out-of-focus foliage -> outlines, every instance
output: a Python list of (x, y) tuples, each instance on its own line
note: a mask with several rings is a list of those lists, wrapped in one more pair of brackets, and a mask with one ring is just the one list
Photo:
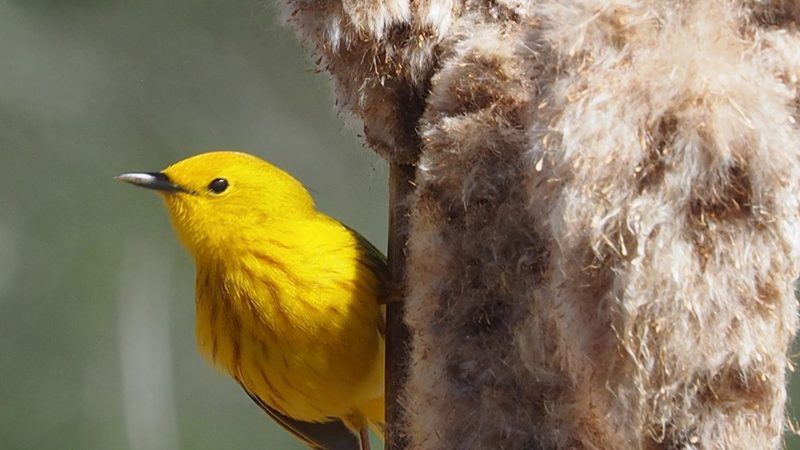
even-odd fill
[(228, 377), (210, 368), (194, 349), (193, 263), (177, 243), (160, 200), (152, 193), (114, 182), (114, 175), (131, 170), (158, 170), (172, 162), (206, 149), (233, 148), (253, 152), (292, 172), (312, 189), (321, 208), (362, 232), (381, 248), (385, 247), (386, 211), (386, 168), (335, 115), (326, 78), (317, 74), (289, 30), (281, 26), (274, 9), (267, 1), (95, 1), (21, 0), (0, 2), (0, 284), (0, 446), (4, 449), (289, 449), (302, 447), (265, 417)]

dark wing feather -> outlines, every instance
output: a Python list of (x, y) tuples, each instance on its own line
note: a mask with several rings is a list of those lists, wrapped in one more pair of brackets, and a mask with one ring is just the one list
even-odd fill
[[(383, 254), (364, 237), (356, 231), (349, 227), (342, 225), (356, 238), (359, 248), (359, 262), (368, 268), (378, 279), (380, 286), (379, 299), (384, 299), (390, 294), (389, 277), (387, 259)], [(380, 335), (385, 337), (386, 331), (385, 314), (385, 310), (378, 326)]]
[(383, 288), (385, 288), (388, 281), (388, 269), (386, 256), (373, 245), (363, 236), (359, 233), (346, 225), (342, 224), (356, 239), (359, 245), (359, 252), (360, 250), (359, 260), (371, 270), (378, 278)]
[(265, 403), (257, 396), (249, 391), (246, 387), (242, 386), (245, 391), (255, 403), (261, 407), (269, 416), (285, 429), (313, 449), (318, 450), (357, 450), (361, 447), (358, 437), (354, 434), (340, 421), (335, 419), (331, 422), (319, 423), (305, 422), (293, 419), (279, 412)]

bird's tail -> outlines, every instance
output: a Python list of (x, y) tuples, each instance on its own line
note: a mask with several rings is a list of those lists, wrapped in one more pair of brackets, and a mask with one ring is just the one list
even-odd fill
[(285, 429), (314, 450), (356, 450), (360, 448), (358, 435), (353, 434), (352, 430), (341, 421), (335, 419), (329, 422), (315, 423), (296, 420), (285, 415), (268, 405), (255, 395), (245, 389), (249, 396), (272, 418)]
[(366, 418), (370, 428), (383, 442), (385, 431), (385, 406), (383, 397), (379, 397), (368, 402), (362, 406), (362, 413)]

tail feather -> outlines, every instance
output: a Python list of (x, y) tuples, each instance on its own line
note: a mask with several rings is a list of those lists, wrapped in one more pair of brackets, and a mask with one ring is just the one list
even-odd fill
[(318, 450), (358, 450), (360, 446), (359, 438), (345, 426), (343, 422), (335, 419), (329, 422), (320, 423), (306, 422), (293, 419), (279, 412), (265, 403), (258, 397), (244, 388), (252, 400), (257, 404), (274, 420), (285, 429), (313, 449)]

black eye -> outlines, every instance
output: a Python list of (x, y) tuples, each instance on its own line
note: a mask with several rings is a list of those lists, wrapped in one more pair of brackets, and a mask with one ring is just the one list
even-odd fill
[(224, 178), (216, 178), (209, 184), (208, 189), (216, 194), (221, 193), (227, 189), (228, 185), (228, 181)]

